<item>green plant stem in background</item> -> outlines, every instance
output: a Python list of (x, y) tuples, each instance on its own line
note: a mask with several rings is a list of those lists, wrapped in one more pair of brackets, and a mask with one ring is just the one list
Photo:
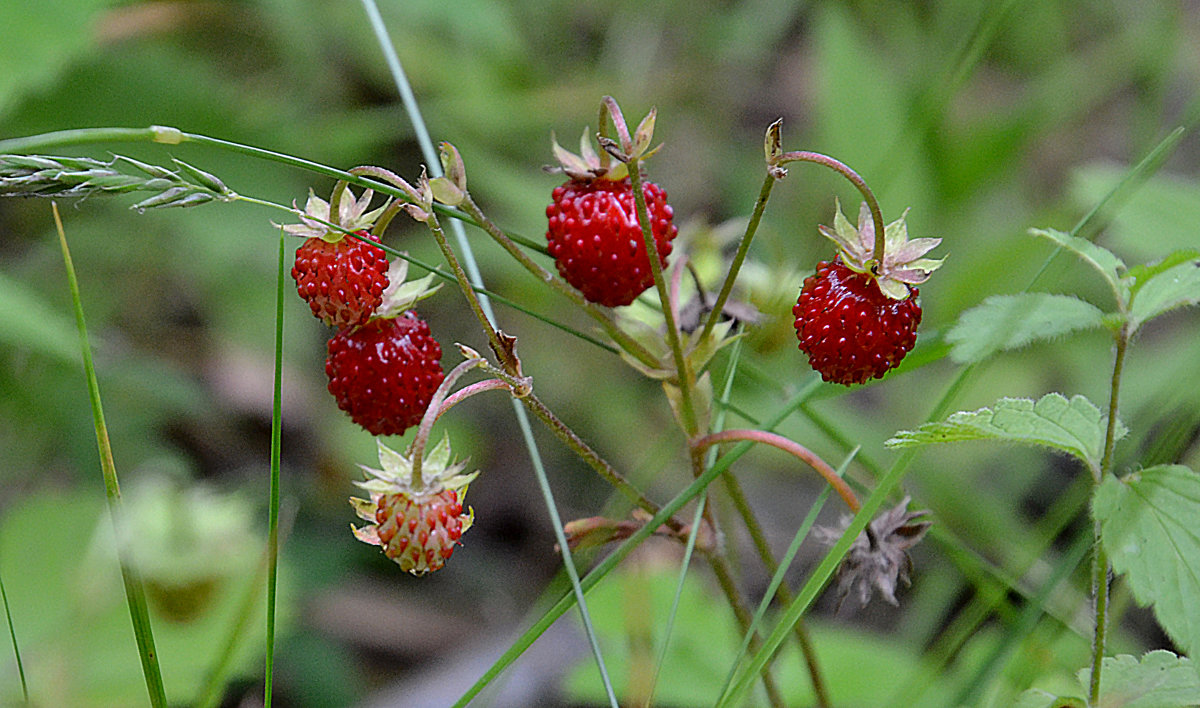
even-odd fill
[(27, 706), (29, 703), (29, 696), (26, 678), (18, 642), (5, 588), (2, 577), (0, 577), (0, 600), (3, 601), (6, 619), (8, 626), (12, 643), (16, 665), (18, 672), (23, 694), (23, 701)]
[(268, 568), (266, 606), (266, 636), (264, 690), (264, 708), (271, 707), (278, 572), (279, 526), (282, 408), (283, 333), (283, 317), (286, 265), (286, 233), (280, 228), (278, 260), (275, 327), (274, 336), (274, 366), (269, 489), (268, 546)]
[(106, 425), (75, 271), (56, 204), (51, 203), (75, 314), (105, 489), (125, 591), (151, 705), (155, 708), (166, 708), (167, 702), (152, 630), (144, 588), (139, 574), (133, 566), (126, 547), (119, 485)]
[(706, 321), (699, 341), (703, 342), (711, 333), (713, 328), (720, 319), (726, 303), (731, 294), (733, 287), (757, 230), (773, 187), (778, 178), (769, 169), (742, 237), (726, 277)]

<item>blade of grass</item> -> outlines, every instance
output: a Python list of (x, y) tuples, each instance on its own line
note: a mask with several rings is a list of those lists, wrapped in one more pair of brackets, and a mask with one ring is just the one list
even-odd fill
[(83, 361), (110, 517), (113, 526), (122, 578), (151, 705), (155, 708), (165, 708), (167, 703), (143, 585), (140, 576), (133, 566), (124, 543), (126, 536), (122, 531), (122, 508), (118, 479), (109, 439), (83, 311), (78, 283), (57, 205), (52, 202), (52, 210), (64, 262), (79, 334)]
[[(695, 549), (695, 545), (701, 526), (707, 495), (700, 498), (693, 516), (691, 527), (693, 531), (688, 537), (671, 607), (667, 617), (664, 635), (657, 659), (647, 695), (648, 701), (652, 703), (660, 672), (665, 662), (684, 584)], [(728, 398), (731, 394), (733, 382), (736, 376), (744, 340), (740, 338), (735, 341), (730, 354), (726, 377), (721, 398)], [(714, 419), (712, 430), (722, 430), (727, 411), (721, 408)], [(711, 467), (716, 461), (718, 451), (715, 446), (707, 452), (707, 466)]]
[[(590, 590), (661, 525), (688, 502), (706, 490), (708, 485), (753, 447), (751, 442), (741, 442), (721, 457), (713, 466), (670, 501), (640, 529), (622, 543), (580, 581), (584, 591)], [(454, 705), (458, 708), (465, 706), (502, 671), (510, 665), (543, 633), (560, 617), (574, 605), (575, 594), (567, 593), (522, 634)], [(764, 429), (771, 430), (797, 410), (822, 383), (818, 376), (812, 376), (801, 390), (775, 414), (767, 419)]]
[(2, 577), (0, 575), (0, 598), (3, 602), (7, 622), (14, 651), (15, 659), (23, 694), (23, 701), (27, 706), (29, 703), (29, 696), (26, 678), (18, 642)]
[[(539, 484), (562, 556), (564, 567), (570, 579), (575, 599), (578, 604), (586, 634), (611, 706), (617, 708), (618, 704), (589, 614), (579, 576), (563, 528), (557, 507), (531, 427), (528, 415), (521, 403), (514, 398), (511, 402)], [(387, 29), (374, 0), (363, 0), (363, 4), (414, 129), (430, 174), (434, 178), (442, 175), (440, 160), (431, 140), (414, 95)], [(483, 288), (483, 279), (461, 221), (450, 221), (450, 231), (454, 235), (468, 279), (475, 288)], [(479, 299), (481, 308), (488, 320), (494, 324), (496, 319), (488, 298), (482, 294)]]
[[(738, 668), (749, 649), (751, 638), (758, 629), (771, 601), (774, 597), (799, 549), (814, 524), (818, 515), (832, 491), (832, 487), (825, 485), (819, 494), (797, 530), (789, 547), (781, 560), (755, 613), (751, 626), (744, 636), (741, 646), (732, 663), (720, 693), (718, 702), (724, 698), (730, 690)], [(854, 449), (836, 470), (839, 476), (843, 476), (858, 449)]]
[(283, 327), (283, 315), (286, 266), (286, 233), (280, 228), (276, 302), (275, 343), (272, 419), (270, 445), (270, 474), (268, 534), (268, 568), (266, 610), (266, 644), (264, 688), (264, 708), (270, 708), (272, 700), (278, 569), (281, 443)]

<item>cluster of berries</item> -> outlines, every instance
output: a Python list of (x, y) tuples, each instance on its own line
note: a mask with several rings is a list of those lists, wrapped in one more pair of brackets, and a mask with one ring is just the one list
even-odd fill
[[(412, 306), (437, 289), (428, 287), (433, 276), (406, 283), (407, 263), (400, 258), (389, 264), (377, 232), (382, 210), (368, 211), (373, 194), (369, 189), (357, 199), (343, 183), (330, 202), (339, 202), (338, 214), (331, 218), (331, 203), (310, 194), (301, 223), (284, 226), (285, 231), (306, 240), (299, 246), (291, 273), (301, 297), (307, 301), (315, 317), (338, 331), (329, 341), (325, 368), (329, 391), (351, 419), (375, 436), (398, 435), (419, 424), (444, 377), (440, 346)], [(407, 459), (379, 443), (383, 471), (366, 468), (370, 480), (359, 485), (371, 492), (371, 500), (353, 500), (360, 516), (377, 524), (355, 531), (359, 538), (378, 545), (405, 570), (419, 575), (440, 568), (451, 555), (463, 531), (470, 525), (470, 510), (462, 507), (466, 484), (447, 454), (439, 468), (437, 458), (425, 462), (426, 485), (410, 486), (411, 480), (397, 474), (397, 459)], [(330, 228), (329, 222), (342, 227), (354, 235)]]
[[(328, 343), (328, 388), (343, 411), (374, 436), (397, 435), (420, 423), (444, 378), (440, 347), (411, 306), (431, 293), (431, 276), (406, 284), (406, 263), (398, 258), (390, 267), (377, 233), (390, 220), (382, 208), (369, 213), (370, 190), (357, 199), (342, 182), (329, 203), (310, 195), (301, 224), (283, 227), (290, 233), (307, 239), (297, 251), (292, 275), (314, 315), (339, 332)], [(876, 237), (876, 220), (864, 202), (855, 228), (836, 207), (834, 228), (820, 227), (820, 232), (839, 246), (835, 259), (818, 264), (815, 274), (805, 280), (793, 311), (799, 346), (825, 380), (850, 386), (883, 376), (912, 350), (921, 316), (917, 288), (942, 261), (923, 258), (941, 239), (908, 239), (904, 215)], [(629, 172), (629, 163), (595, 152), (585, 132), (579, 156), (554, 143), (554, 152), (567, 181), (554, 189), (546, 211), (548, 251), (560, 275), (588, 301), (611, 308), (629, 305), (653, 284), (653, 270)], [(354, 532), (362, 540), (378, 545), (406, 570), (418, 575), (442, 567), (473, 518), (462, 502), (471, 475), (461, 475), (461, 465), (451, 462), (448, 443), (420, 461), (378, 444), (382, 470), (366, 468), (369, 480), (358, 484), (372, 493), (370, 500), (352, 499), (359, 516), (373, 523)], [(665, 268), (677, 231), (664, 189), (650, 181), (640, 182), (659, 265)], [(654, 112), (639, 127), (633, 145), (635, 157), (647, 157)], [(331, 222), (354, 235), (329, 227)]]

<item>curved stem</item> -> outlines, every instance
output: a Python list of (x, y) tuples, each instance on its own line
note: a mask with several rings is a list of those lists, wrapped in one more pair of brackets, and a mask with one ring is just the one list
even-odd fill
[(767, 444), (789, 453), (801, 460), (817, 471), (843, 500), (852, 512), (858, 513), (861, 503), (851, 488), (834, 470), (817, 455), (798, 443), (777, 434), (761, 430), (732, 429), (711, 434), (693, 441), (691, 446), (700, 451), (712, 445), (724, 442), (745, 441)]
[(853, 170), (843, 163), (829, 156), (819, 153), (807, 151), (786, 152), (780, 155), (775, 164), (780, 165), (795, 161), (816, 163), (825, 166), (839, 173), (854, 185), (862, 195), (867, 204), (871, 214), (875, 232), (875, 240), (873, 258), (877, 264), (882, 264), (884, 259), (885, 241), (885, 227), (878, 201), (863, 179)]
[(422, 489), (424, 485), (422, 473), (422, 465), (424, 453), (432, 426), (442, 412), (443, 404), (456, 381), (469, 370), (485, 364), (484, 360), (477, 358), (471, 358), (460, 363), (446, 376), (434, 393), (423, 416), (416, 435), (410, 447), (410, 455), (412, 463), (411, 487), (415, 491)]

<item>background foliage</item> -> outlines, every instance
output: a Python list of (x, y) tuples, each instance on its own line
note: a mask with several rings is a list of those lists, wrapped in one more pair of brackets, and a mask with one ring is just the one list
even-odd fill
[[(865, 389), (825, 388), (779, 430), (835, 461), (862, 444), (850, 475), (869, 485), (891, 433), (918, 425), (957, 369), (940, 334), (986, 296), (1019, 292), (1038, 271), (1052, 244), (1026, 235), (1029, 226), (1067, 229), (1171, 129), (1200, 117), (1200, 12), (1194, 2), (779, 2), (511, 2), (417, 0), (380, 3), (435, 139), (452, 140), (466, 159), (475, 198), (505, 228), (539, 239), (554, 177), (544, 174), (552, 130), (567, 142), (595, 120), (600, 95), (616, 95), (631, 116), (657, 105), (663, 149), (648, 168), (667, 191), (702, 274), (717, 282), (720, 246), (750, 210), (761, 179), (763, 129), (782, 115), (786, 148), (822, 150), (853, 166), (874, 186), (889, 221), (907, 207), (912, 235), (944, 237), (948, 263), (922, 291), (925, 314), (919, 346), (901, 371)], [(548, 586), (562, 587), (547, 520), (506, 402), (483, 397), (449, 418), (458, 450), (486, 472), (471, 488), (478, 524), (445, 570), (418, 582), (348, 535), (350, 482), (373, 458), (374, 442), (339, 412), (323, 389), (324, 330), (295, 299), (285, 321), (284, 492), (293, 520), (284, 548), (286, 624), (280, 639), (279, 700), (287, 706), (379, 705), (400, 694), (413, 706), (451, 703), (507, 643)], [(72, 127), (168, 125), (346, 167), (372, 162), (415, 177), (422, 161), (360, 4), (335, 0), (157, 1), (0, 2), (0, 139)], [(145, 479), (199, 480), (240, 496), (255, 514), (265, 506), (270, 403), (276, 214), (245, 205), (138, 215), (121, 198), (86, 200), (63, 209), (92, 333), (117, 464), (131, 491)], [(937, 522), (900, 609), (817, 606), (818, 651), (828, 656), (835, 697), (875, 705), (1003, 704), (1023, 688), (1067, 686), (1087, 659), (1086, 568), (1045, 600), (1048, 617), (1017, 635), (1017, 616), (1089, 521), (1078, 516), (1087, 475), (1060, 456), (978, 444), (925, 452), (904, 486)], [(46, 202), (6, 200), (0, 203), (0, 563), (32, 687), (50, 704), (124, 705), (145, 699), (116, 575), (96, 532), (102, 490), (65, 284)], [(685, 483), (680, 440), (661, 395), (612, 356), (510, 309), (500, 311), (544, 400), (626, 473), (662, 498)], [(797, 165), (773, 194), (744, 279), (766, 317), (732, 397), (739, 411), (764, 416), (812, 377), (792, 338), (790, 300), (817, 259), (830, 256), (815, 224), (830, 222), (834, 195), (853, 205), (858, 197), (824, 171)], [(1149, 325), (1128, 359), (1121, 416), (1132, 432), (1118, 449), (1118, 471), (1132, 463), (1200, 465), (1200, 388), (1190, 384), (1200, 352), (1194, 311), (1181, 311)], [(1133, 263), (1200, 243), (1200, 144), (1189, 134), (1158, 174), (1106, 215), (1099, 241)], [(1109, 340), (1094, 332), (1000, 357), (974, 371), (954, 405), (967, 411), (1009, 397), (1062, 391), (1105, 400)], [(220, 176), (235, 191), (286, 203), (331, 188), (303, 173), (202, 148), (120, 145), (112, 150), (161, 163), (172, 155)], [(211, 608), (194, 621), (167, 626), (160, 647), (173, 700), (189, 701), (215, 650), (195, 638), (220, 633), (254, 568), (252, 563), (221, 583)], [(496, 704), (597, 699), (594, 688), (560, 659), (587, 654), (566, 622), (521, 663)], [(819, 487), (772, 453), (753, 453), (735, 468), (782, 550)], [(489, 287), (557, 319), (589, 327), (477, 234), (472, 235)], [(609, 494), (583, 465), (544, 435), (548, 467), (565, 519), (599, 513)], [(1173, 648), (1119, 584), (1113, 654)], [(487, 348), (457, 298), (449, 291), (420, 308), (446, 350), (456, 341)], [(1059, 257), (1039, 279), (1039, 289), (1109, 304), (1084, 265)], [(872, 650), (896, 684), (859, 695), (844, 663)], [(227, 701), (254, 691), (260, 671), (253, 623)], [(439, 259), (425, 231), (396, 220), (390, 242), (431, 262)], [(721, 613), (682, 614), (680, 637), (720, 631)], [(668, 564), (678, 549), (649, 543), (637, 567)], [(747, 549), (743, 578), (753, 593), (768, 581)], [(616, 653), (639, 624), (605, 621)], [(598, 613), (615, 612), (637, 591), (597, 596)], [(5, 697), (16, 695), (16, 667), (0, 665)], [(693, 603), (716, 603), (700, 570)], [(724, 665), (693, 643), (692, 666)], [(976, 670), (1000, 646), (1008, 650), (981, 678)], [(793, 582), (821, 551), (803, 550)], [(664, 687), (662, 697), (686, 706), (693, 699)], [(105, 157), (103, 147), (63, 151)]]

